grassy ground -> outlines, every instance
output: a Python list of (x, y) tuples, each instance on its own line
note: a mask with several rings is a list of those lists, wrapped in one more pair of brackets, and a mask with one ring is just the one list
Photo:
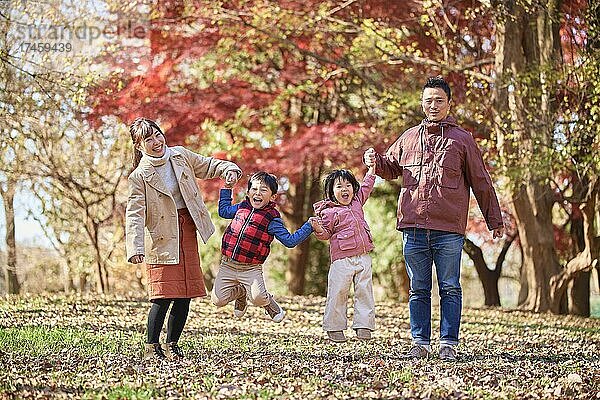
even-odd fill
[(282, 324), (271, 323), (257, 308), (250, 308), (247, 319), (233, 320), (231, 306), (218, 310), (207, 302), (195, 300), (181, 344), (188, 357), (182, 362), (167, 362), (157, 365), (141, 361), (148, 304), (145, 300), (108, 298), (13, 297), (0, 299), (0, 398), (103, 398), (107, 399), (188, 398), (331, 398), (483, 398), (571, 398), (600, 399), (600, 320), (489, 310), (466, 309), (464, 313), (458, 362), (443, 362), (435, 355), (428, 360), (408, 361), (399, 357), (409, 344), (407, 305), (394, 303), (378, 303), (378, 328), (371, 343), (360, 342), (348, 331), (351, 340), (343, 345), (326, 342), (320, 327), (324, 299), (299, 297), (283, 299), (281, 303), (289, 312)]

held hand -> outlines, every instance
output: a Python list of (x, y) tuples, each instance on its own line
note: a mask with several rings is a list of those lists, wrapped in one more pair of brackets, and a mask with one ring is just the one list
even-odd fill
[(376, 162), (376, 158), (375, 154), (376, 154), (375, 150), (372, 148), (370, 148), (365, 151), (363, 158), (364, 163), (370, 168), (375, 166)]
[(239, 179), (239, 175), (237, 171), (228, 171), (225, 177), (225, 187), (230, 188), (232, 188), (238, 180)]
[(493, 230), (493, 239), (501, 238), (504, 234), (504, 227), (500, 227)]
[(309, 220), (309, 222), (313, 229), (316, 233), (320, 233), (324, 232), (324, 230), (319, 222), (317, 217), (310, 217)]
[(142, 263), (144, 260), (144, 255), (136, 255), (132, 257), (131, 256), (130, 262), (134, 264)]

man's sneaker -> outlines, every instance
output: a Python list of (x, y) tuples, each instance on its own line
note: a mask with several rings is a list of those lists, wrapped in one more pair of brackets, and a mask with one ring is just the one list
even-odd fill
[(327, 335), (329, 339), (333, 342), (342, 343), (342, 342), (346, 342), (347, 340), (343, 332), (344, 331), (327, 331)]
[(356, 331), (356, 335), (358, 339), (363, 340), (370, 340), (371, 338), (371, 330), (370, 330), (366, 328), (357, 328)]
[(239, 291), (240, 293), (236, 299), (234, 305), (234, 313), (235, 317), (240, 318), (244, 316), (247, 310), (248, 305), (247, 298), (247, 293), (245, 288), (241, 285), (239, 285), (240, 290)]
[(144, 359), (146, 360), (150, 360), (161, 361), (166, 359), (167, 358), (162, 347), (160, 343), (153, 343), (149, 344), (145, 344), (145, 350)]
[(411, 348), (408, 351), (408, 352), (403, 355), (402, 358), (409, 359), (419, 359), (426, 358), (429, 356), (430, 352), (424, 345), (414, 344), (413, 344)]
[(283, 320), (285, 316), (285, 312), (273, 298), (271, 296), (270, 301), (270, 303), (266, 306), (264, 307), (265, 311), (265, 312), (273, 321), (278, 323), (282, 321)]
[(456, 361), (457, 355), (456, 349), (452, 346), (448, 345), (442, 345), (440, 346), (439, 355), (441, 360), (448, 361)]
[(164, 351), (165, 354), (168, 359), (172, 359), (174, 360), (179, 359), (183, 359), (184, 355), (180, 347), (179, 347), (177, 342), (168, 342), (170, 343), (165, 343), (163, 347)]

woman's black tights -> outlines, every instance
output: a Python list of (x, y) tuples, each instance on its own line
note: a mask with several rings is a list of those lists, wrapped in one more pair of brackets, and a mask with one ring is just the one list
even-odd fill
[(149, 312), (147, 326), (147, 343), (159, 343), (159, 338), (169, 306), (173, 302), (169, 316), (167, 327), (167, 334), (166, 343), (178, 342), (185, 325), (187, 318), (191, 299), (187, 298), (179, 299), (155, 299), (151, 300), (152, 306)]

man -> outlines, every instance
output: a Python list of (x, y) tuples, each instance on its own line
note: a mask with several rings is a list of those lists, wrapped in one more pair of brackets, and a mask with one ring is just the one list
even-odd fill
[(496, 194), (477, 145), (470, 133), (459, 127), (454, 119), (448, 115), (451, 104), (451, 89), (441, 76), (427, 79), (422, 95), (422, 107), (426, 117), (421, 124), (405, 131), (387, 151), (385, 155), (378, 154), (371, 148), (364, 153), (364, 161), (367, 165), (376, 164), (377, 174), (385, 179), (395, 179), (402, 176), (402, 187), (399, 197), (397, 217), (397, 229), (402, 231), (405, 261), (410, 283), (409, 303), (410, 325), (413, 344), (404, 357), (411, 358), (424, 358), (430, 356), (432, 264), (436, 266), (440, 297), (440, 359), (452, 361), (456, 359), (456, 347), (459, 341), (459, 329), (461, 316), (462, 294), (460, 283), (460, 265), (468, 212), (470, 189), (472, 189), (494, 239), (502, 237), (504, 230), (502, 218)]

